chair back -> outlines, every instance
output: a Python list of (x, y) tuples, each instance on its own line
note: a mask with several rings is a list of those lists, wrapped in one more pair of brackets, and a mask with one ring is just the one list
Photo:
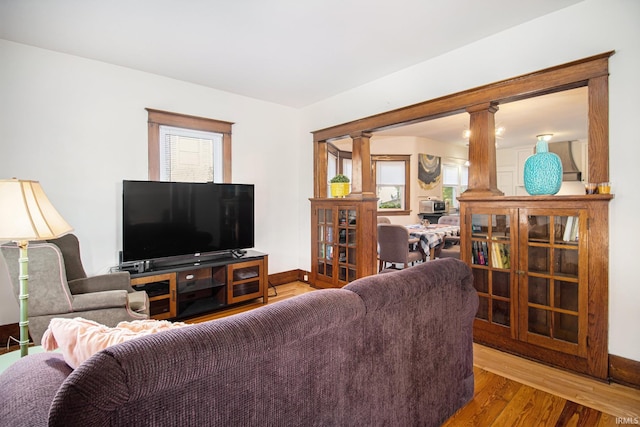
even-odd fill
[(377, 229), (378, 233), (379, 255), (380, 260), (391, 263), (407, 263), (409, 254), (409, 246), (408, 242), (409, 238), (409, 232), (405, 226), (397, 224), (378, 224)]
[(377, 219), (377, 224), (390, 224), (391, 222), (389, 218), (388, 217), (378, 216)]
[(459, 226), (460, 224), (460, 217), (457, 215), (442, 215), (438, 220), (438, 224), (441, 224)]
[[(27, 249), (28, 257), (28, 307), (29, 317), (59, 313), (67, 313), (72, 311), (72, 297), (67, 283), (62, 254), (57, 246), (49, 243), (30, 243)], [(8, 272), (14, 289), (14, 293), (17, 299), (20, 292), (19, 265), (20, 249), (14, 242), (0, 246), (1, 253), (5, 260)]]
[(79, 244), (77, 237), (73, 234), (67, 234), (55, 239), (47, 240), (48, 243), (55, 244), (60, 250), (62, 254), (64, 262), (67, 279), (68, 281), (87, 278), (87, 275), (83, 267), (81, 260)]

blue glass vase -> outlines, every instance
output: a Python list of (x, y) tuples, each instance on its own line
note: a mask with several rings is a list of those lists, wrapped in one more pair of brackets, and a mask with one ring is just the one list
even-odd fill
[(527, 158), (524, 167), (524, 183), (526, 191), (531, 195), (554, 195), (559, 191), (562, 183), (563, 170), (560, 158), (554, 153), (548, 152), (548, 142), (541, 137), (538, 137), (535, 154)]

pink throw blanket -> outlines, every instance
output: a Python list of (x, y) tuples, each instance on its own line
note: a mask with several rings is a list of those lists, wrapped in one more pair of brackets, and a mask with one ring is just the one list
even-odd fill
[(94, 354), (99, 351), (110, 346), (136, 338), (166, 330), (188, 326), (188, 324), (181, 322), (174, 323), (163, 320), (146, 320), (124, 321), (111, 328), (96, 322), (78, 317), (73, 319), (59, 318), (52, 319), (42, 338), (42, 346), (47, 351), (52, 351), (59, 347), (67, 364), (74, 369)]

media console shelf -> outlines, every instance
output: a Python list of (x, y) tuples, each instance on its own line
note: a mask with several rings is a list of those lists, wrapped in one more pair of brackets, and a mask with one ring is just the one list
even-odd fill
[(150, 302), (150, 316), (154, 319), (173, 319), (180, 320), (216, 311), (235, 304), (259, 298), (266, 304), (268, 299), (268, 255), (249, 249), (241, 258), (223, 258), (201, 263), (182, 265), (145, 272), (132, 274), (131, 284), (137, 290), (143, 290), (147, 292)]

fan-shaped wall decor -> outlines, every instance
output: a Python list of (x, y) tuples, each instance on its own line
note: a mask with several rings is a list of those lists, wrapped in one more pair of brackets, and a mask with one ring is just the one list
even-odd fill
[(418, 179), (420, 187), (425, 190), (429, 190), (434, 188), (441, 183), (441, 157), (425, 154), (418, 154)]

